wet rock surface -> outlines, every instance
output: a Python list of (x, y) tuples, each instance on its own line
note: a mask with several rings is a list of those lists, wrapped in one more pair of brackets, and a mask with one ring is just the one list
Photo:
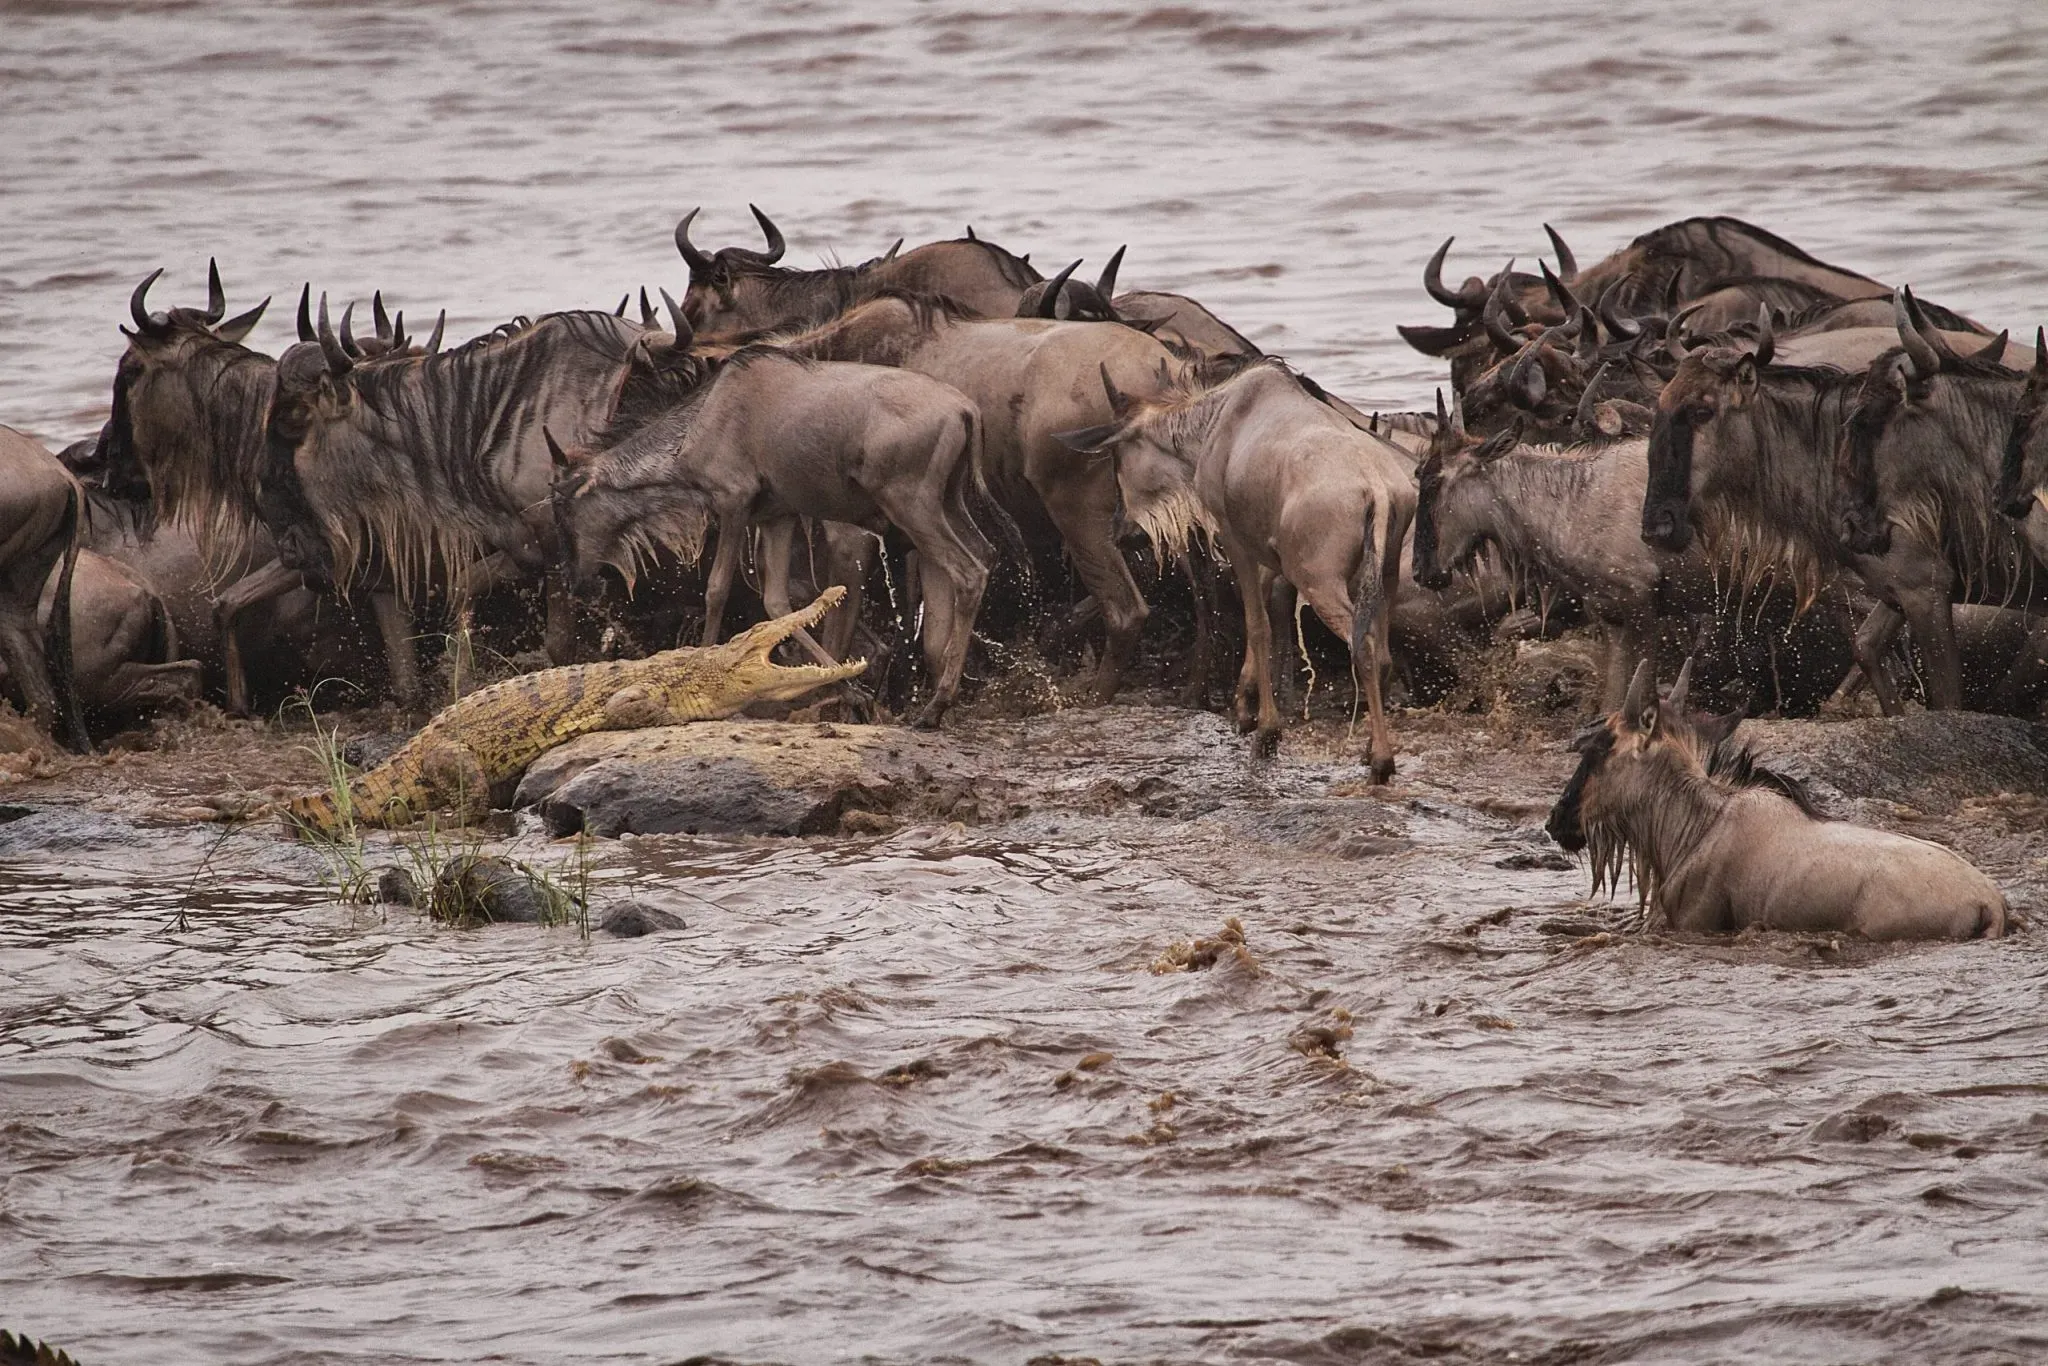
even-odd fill
[(1873, 798), (1923, 809), (2001, 793), (2048, 795), (2048, 727), (2009, 717), (1969, 712), (1916, 712), (1893, 718), (1866, 718), (1818, 724), (1794, 721), (1745, 721), (1734, 736), (1762, 761), (1809, 784), (1819, 797)]
[(683, 917), (643, 901), (631, 900), (615, 904), (606, 910), (599, 925), (604, 933), (620, 938), (640, 938), (648, 935), (685, 929), (687, 925)]

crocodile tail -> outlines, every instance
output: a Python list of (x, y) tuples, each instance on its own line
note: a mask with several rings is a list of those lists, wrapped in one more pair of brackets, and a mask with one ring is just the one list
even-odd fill
[(309, 835), (333, 838), (350, 826), (386, 828), (408, 824), (419, 795), (414, 784), (402, 780), (389, 762), (352, 780), (346, 790), (347, 800), (345, 812), (338, 793), (330, 789), (301, 796), (288, 802), (283, 812), (287, 827)]

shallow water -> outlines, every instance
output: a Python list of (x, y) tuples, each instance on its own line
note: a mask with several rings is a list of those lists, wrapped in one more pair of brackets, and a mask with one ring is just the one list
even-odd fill
[[(708, 1352), (752, 1359), (1401, 1361), (2028, 1361), (2048, 1353), (2044, 959), (2030, 941), (1873, 954), (1656, 942), (1572, 951), (1543, 921), (1581, 917), (1582, 873), (1496, 867), (1530, 847), (1528, 814), (1484, 815), (1453, 798), (1547, 802), (1566, 760), (1455, 763), (1402, 736), (1411, 805), (1342, 796), (1359, 771), (1286, 757), (1277, 778), (1246, 776), (1227, 739), (1179, 751), (1113, 712), (1093, 732), (1039, 738), (1034, 763), (1076, 765), (1069, 795), (1152, 776), (1191, 795), (1154, 816), (1045, 812), (988, 832), (909, 831), (886, 840), (633, 842), (610, 851), (612, 875), (690, 920), (685, 933), (623, 943), (518, 928), (463, 934), (331, 906), (307, 861), (248, 841), (102, 830), (84, 843), (16, 847), (0, 874), (0, 1317), (103, 1362), (662, 1361)], [(2046, 316), (2048, 19), (2025, 7), (1561, 6), (1527, 8), (1102, 6), (989, 15), (970, 5), (87, 5), (0, 1), (0, 419), (61, 442), (100, 422), (133, 282), (165, 264), (157, 304), (203, 300), (205, 257), (219, 256), (234, 308), (277, 296), (253, 344), (281, 348), (302, 279), (347, 298), (381, 286), (417, 327), (446, 305), (454, 334), (683, 277), (667, 234), (699, 202), (704, 242), (750, 241), (749, 199), (779, 218), (797, 264), (977, 229), (1051, 266), (1128, 241), (1127, 284), (1187, 290), (1363, 405), (1419, 405), (1440, 372), (1393, 337), (1394, 323), (1442, 321), (1418, 286), (1422, 260), (1454, 231), (1453, 277), (1540, 252), (1547, 219), (1590, 261), (1648, 227), (1694, 212), (1741, 213), (1821, 254), (2016, 329)], [(1242, 916), (1252, 959), (1170, 976), (1146, 971), (1169, 942), (1214, 931)]]

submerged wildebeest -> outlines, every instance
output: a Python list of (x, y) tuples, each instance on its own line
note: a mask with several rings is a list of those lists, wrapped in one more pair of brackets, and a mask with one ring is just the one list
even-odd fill
[[(88, 750), (91, 743), (74, 683), (72, 652), (72, 584), (79, 548), (83, 502), (83, 490), (56, 457), (32, 439), (10, 427), (0, 426), (0, 524), (0, 658), (7, 666), (24, 709), (37, 726), (55, 737), (61, 728), (71, 748)], [(39, 625), (38, 604), (54, 571), (56, 578), (53, 607), (46, 628)]]
[(1370, 720), (1370, 763), (1375, 781), (1391, 779), (1395, 756), (1384, 713), (1382, 690), (1388, 663), (1389, 613), (1400, 583), (1400, 549), (1414, 513), (1415, 491), (1406, 454), (1337, 414), (1281, 362), (1264, 359), (1217, 386), (1172, 388), (1148, 398), (1126, 398), (1105, 366), (1099, 379), (1111, 408), (1111, 421), (1059, 434), (1062, 442), (1085, 454), (1113, 452), (1116, 479), (1131, 519), (1165, 550), (1181, 550), (1194, 527), (1202, 527), (1220, 545), (1239, 582), (1248, 644), (1235, 699), (1238, 721), (1270, 751), (1282, 724), (1273, 691), (1273, 642), (1267, 603), (1275, 578), (1285, 578), (1350, 649), (1354, 677), (1364, 689)]
[(956, 697), (993, 550), (969, 511), (978, 475), (980, 415), (964, 394), (922, 375), (896, 368), (811, 360), (764, 346), (750, 346), (724, 357), (702, 391), (618, 444), (573, 461), (559, 452), (553, 504), (564, 552), (575, 580), (588, 584), (604, 564), (628, 575), (656, 545), (693, 559), (701, 550), (710, 519), (719, 531), (708, 586), (704, 645), (716, 644), (724, 607), (751, 525), (766, 523), (762, 601), (772, 616), (787, 615), (790, 551), (798, 519), (818, 519), (881, 531), (895, 525), (918, 552), (924, 603), (924, 642), (935, 691), (913, 724), (935, 726)]
[(1729, 933), (1753, 926), (1778, 930), (1847, 933), (1874, 940), (1998, 938), (2006, 931), (2008, 908), (1999, 888), (1951, 850), (1928, 841), (1821, 818), (1796, 782), (1766, 769), (1729, 741), (1738, 717), (1693, 717), (1685, 709), (1690, 661), (1661, 704), (1646, 662), (1639, 668), (1621, 708), (1573, 742), (1581, 761), (1545, 825), (1559, 845), (1572, 852), (1590, 850), (1595, 886), (1613, 888), (1628, 870), (1645, 910), (1682, 932)]
[[(251, 704), (243, 614), (303, 586), (299, 570), (279, 560), (269, 540), (259, 495), (265, 465), (265, 433), (276, 383), (276, 361), (241, 344), (269, 301), (224, 321), (226, 303), (216, 267), (209, 263), (209, 307), (152, 314), (146, 308), (146, 291), (162, 272), (153, 272), (130, 297), (133, 326), (114, 381), (112, 413), (92, 458), (105, 493), (120, 504), (148, 504), (151, 524), (139, 528), (139, 540), (148, 541), (159, 521), (193, 536), (213, 578), (226, 582), (214, 605), (225, 694), (230, 710), (245, 714)], [(378, 591), (370, 597), (397, 698), (408, 706), (417, 700), (418, 686), (410, 619), (394, 595)], [(311, 331), (301, 299), (301, 335)]]
[(967, 317), (1014, 317), (1023, 293), (1043, 279), (1026, 259), (973, 236), (931, 243), (851, 266), (802, 271), (778, 266), (787, 246), (781, 233), (762, 211), (750, 205), (768, 243), (765, 252), (730, 246), (707, 255), (690, 241), (689, 228), (699, 210), (694, 208), (676, 225), (675, 242), (691, 273), (683, 310), (698, 333), (719, 336), (821, 324), (888, 289), (949, 298)]
[(1136, 647), (1148, 610), (1117, 542), (1117, 489), (1109, 462), (1076, 452), (1058, 440), (1058, 433), (1103, 423), (1113, 417), (1098, 376), (1105, 366), (1120, 390), (1142, 396), (1157, 393), (1178, 362), (1154, 339), (1123, 324), (964, 317), (944, 301), (889, 293), (858, 306), (832, 323), (777, 340), (778, 347), (810, 358), (896, 366), (930, 376), (964, 393), (982, 414), (985, 476), (1000, 506), (1030, 533), (1050, 526), (1101, 611), (1106, 639), (1094, 686), (1098, 701), (1113, 698)]
[(1976, 462), (1952, 461), (1932, 466), (1905, 457), (1903, 429), (1888, 428), (1871, 443), (1875, 502), (1901, 509), (1920, 531), (1886, 538), (1883, 545), (1843, 523), (1838, 453), (1843, 439), (1858, 440), (1852, 426), (1872, 374), (1774, 364), (1772, 338), (1767, 329), (1754, 349), (1709, 345), (1689, 353), (1659, 397), (1642, 514), (1642, 537), (1656, 547), (1683, 551), (1697, 526), (1706, 530), (1709, 555), (1745, 579), (1781, 569), (1807, 599), (1837, 566), (1852, 569), (1881, 604), (1856, 635), (1856, 659), (1889, 713), (1900, 705), (1882, 664), (1902, 617), (1928, 667), (1928, 705), (1949, 710), (1961, 705), (1961, 676), (1950, 608), (1955, 599), (2006, 604), (2029, 593), (2033, 556), (2015, 533), (1999, 525), (1988, 504), (1996, 475), (1996, 450)]

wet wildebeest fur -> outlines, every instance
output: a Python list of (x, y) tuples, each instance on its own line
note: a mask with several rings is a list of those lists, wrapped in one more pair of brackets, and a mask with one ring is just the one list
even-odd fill
[[(80, 542), (83, 491), (57, 458), (32, 439), (11, 428), (0, 426), (0, 486), (7, 494), (0, 502), (0, 659), (5, 661), (20, 702), (36, 726), (55, 736), (60, 728), (72, 749), (87, 750), (91, 744), (73, 679), (71, 589)], [(38, 602), (54, 573), (54, 604), (45, 629), (39, 625)]]
[(881, 531), (893, 523), (920, 554), (925, 648), (936, 689), (917, 723), (935, 725), (955, 698), (993, 550), (969, 511), (979, 456), (979, 413), (960, 392), (922, 375), (895, 368), (810, 360), (756, 345), (731, 354), (703, 393), (616, 445), (565, 466), (555, 484), (554, 505), (573, 576), (585, 583), (606, 563), (627, 574), (658, 543), (689, 559), (701, 549), (708, 519), (716, 518), (719, 534), (709, 579), (704, 645), (715, 644), (724, 606), (751, 525), (766, 523), (763, 600), (772, 617), (787, 615), (790, 553), (798, 519), (818, 519)]
[(1564, 849), (1590, 851), (1596, 889), (1613, 886), (1629, 871), (1646, 913), (1685, 933), (1727, 933), (1749, 928), (1852, 934), (1873, 940), (2001, 937), (2007, 928), (2008, 906), (1996, 885), (1951, 850), (1924, 840), (1820, 818), (1796, 782), (1765, 769), (1728, 741), (1738, 718), (1693, 717), (1686, 710), (1688, 668), (1682, 669), (1668, 699), (1659, 703), (1647, 664), (1639, 668), (1621, 708), (1573, 742), (1582, 759), (1545, 826)]
[(1014, 317), (1023, 292), (1043, 279), (1026, 259), (972, 236), (927, 244), (901, 254), (896, 250), (858, 265), (803, 271), (778, 266), (787, 246), (779, 230), (757, 207), (750, 206), (768, 242), (766, 251), (728, 246), (707, 255), (690, 241), (689, 227), (699, 210), (693, 208), (678, 224), (674, 240), (691, 273), (683, 304), (684, 314), (700, 334), (723, 336), (820, 324), (885, 291), (893, 290), (947, 297), (966, 317)]
[(1323, 402), (1280, 362), (1265, 359), (1214, 388), (1176, 388), (1149, 398), (1126, 399), (1106, 368), (1100, 380), (1112, 407), (1110, 422), (1060, 434), (1079, 453), (1111, 452), (1128, 515), (1164, 551), (1180, 550), (1198, 526), (1220, 545), (1237, 578), (1244, 607), (1247, 649), (1237, 691), (1237, 719), (1268, 751), (1278, 738), (1281, 717), (1274, 700), (1272, 631), (1266, 603), (1276, 577), (1291, 583), (1330, 630), (1349, 643), (1354, 676), (1364, 690), (1370, 718), (1370, 762), (1377, 782), (1393, 776), (1394, 752), (1384, 713), (1382, 690), (1388, 662), (1389, 611), (1400, 586), (1400, 549), (1414, 515), (1415, 494), (1409, 458), (1400, 449), (1357, 428)]
[(1106, 639), (1093, 690), (1099, 701), (1113, 698), (1133, 654), (1148, 610), (1117, 543), (1117, 489), (1109, 462), (1074, 451), (1059, 440), (1058, 433), (1105, 423), (1113, 417), (1099, 377), (1105, 367), (1121, 391), (1147, 397), (1163, 390), (1179, 365), (1158, 340), (1122, 324), (967, 318), (941, 300), (891, 294), (878, 297), (824, 326), (781, 339), (781, 348), (813, 358), (900, 366), (942, 381), (965, 394), (982, 413), (985, 473), (997, 501), (1029, 534), (1050, 527), (1101, 610)]

